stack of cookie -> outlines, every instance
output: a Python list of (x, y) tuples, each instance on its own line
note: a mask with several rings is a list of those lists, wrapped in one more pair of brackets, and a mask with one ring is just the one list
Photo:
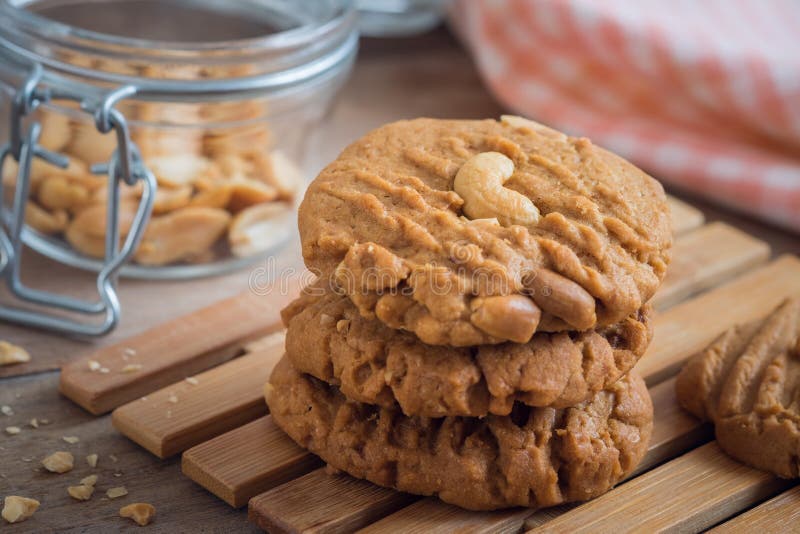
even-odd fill
[(648, 303), (665, 275), (671, 242), (670, 219), (663, 190), (657, 182), (627, 162), (591, 144), (518, 117), (503, 117), (501, 121), (449, 121), (422, 119), (385, 125), (350, 146), (311, 183), (300, 210), (299, 223), (305, 262), (320, 279), (283, 312), (287, 330), (286, 355), (275, 370), (265, 391), (274, 421), (298, 443), (321, 457), (332, 467), (388, 487), (439, 498), (466, 508), (484, 510), (515, 506), (541, 507), (596, 497), (627, 476), (645, 454), (652, 427), (652, 406), (644, 382), (631, 370), (651, 340), (651, 313)]

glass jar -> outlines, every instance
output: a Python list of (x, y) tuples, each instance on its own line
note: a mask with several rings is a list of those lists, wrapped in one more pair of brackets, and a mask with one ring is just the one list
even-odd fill
[[(304, 151), (307, 134), (323, 116), (352, 66), (357, 47), (356, 15), (350, 0), (303, 0), (301, 10), (294, 0), (183, 0), (176, 2), (149, 0), (0, 0), (0, 125), (8, 124), (13, 96), (36, 63), (44, 67), (40, 85), (57, 93), (61, 88), (97, 101), (116, 87), (132, 86), (135, 90), (114, 105), (130, 126), (130, 138), (158, 183), (151, 216), (132, 261), (120, 270), (123, 275), (156, 278), (176, 278), (216, 274), (248, 264), (280, 246), (293, 233), (295, 204), (304, 186)], [(103, 265), (108, 194), (107, 177), (91, 174), (92, 165), (108, 163), (118, 144), (114, 133), (99, 133), (93, 117), (72, 100), (55, 98), (41, 105), (31, 117), (42, 125), (39, 143), (47, 150), (70, 157), (65, 170), (37, 159), (33, 162), (22, 240), (31, 248), (72, 266), (100, 270)], [(121, 239), (130, 230), (142, 193), (141, 182), (130, 186), (121, 184), (118, 216)], [(2, 169), (6, 191), (13, 189), (17, 171), (8, 160)], [(0, 141), (6, 142), (10, 133), (2, 126)]]

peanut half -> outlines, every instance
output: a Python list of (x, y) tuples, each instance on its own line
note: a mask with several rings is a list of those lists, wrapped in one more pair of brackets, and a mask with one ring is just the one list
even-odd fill
[(464, 200), (463, 211), (471, 219), (485, 219), (496, 218), (502, 226), (519, 225), (528, 226), (537, 224), (539, 217), (539, 211), (530, 199), (518, 192), (504, 187), (505, 182), (514, 174), (514, 163), (506, 156), (497, 152), (486, 152), (475, 155), (464, 163), (457, 173), (453, 185), (454, 191)]
[(507, 295), (503, 296), (478, 297), (471, 301), (471, 322), (478, 328), (489, 335), (502, 339), (506, 339), (519, 343), (525, 343), (530, 340), (537, 328), (541, 315), (541, 311), (531, 299), (522, 295)]

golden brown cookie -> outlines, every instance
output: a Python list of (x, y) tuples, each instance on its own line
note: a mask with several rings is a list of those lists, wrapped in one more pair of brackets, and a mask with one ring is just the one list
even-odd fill
[(299, 226), (305, 263), (344, 289), (365, 317), (375, 317), (392, 328), (412, 331), (427, 344), (465, 346), (509, 341), (526, 343), (536, 331), (586, 330), (618, 323), (637, 311), (652, 297), (665, 274), (671, 241), (669, 212), (662, 185), (629, 163), (581, 138), (574, 138), (519, 117), (505, 117), (501, 120), (465, 121), (419, 119), (382, 126), (351, 145), (312, 182), (300, 207)]
[(380, 485), (422, 495), (436, 495), (444, 501), (474, 510), (487, 510), (517, 506), (542, 507), (593, 498), (605, 492), (631, 472), (645, 454), (651, 434), (653, 417), (652, 404), (643, 381), (636, 375), (628, 375), (589, 401), (568, 409), (530, 408), (518, 403), (509, 416), (425, 418), (404, 416), (399, 410), (349, 401), (334, 386), (297, 372), (284, 357), (276, 366), (265, 392), (273, 419), (294, 441), (321, 457), (333, 467)]
[(698, 417), (714, 423), (717, 440), (721, 448), (733, 457), (752, 466), (773, 472), (786, 479), (800, 476), (800, 297), (785, 301), (766, 318), (743, 326), (737, 326), (722, 334), (707, 348), (690, 359), (679, 374), (676, 385), (678, 400), (683, 407)]
[(455, 415), (465, 416), (508, 415), (516, 401), (533, 406), (564, 408), (583, 401), (598, 391), (609, 386), (630, 370), (644, 353), (651, 338), (650, 310), (649, 305), (616, 325), (579, 333), (538, 333), (526, 344), (507, 343), (466, 348), (426, 345), (407, 332), (393, 330), (376, 320), (363, 318), (348, 298), (331, 292), (318, 296), (304, 295), (284, 310), (283, 317), (287, 325), (286, 352), (294, 367), (319, 379), (335, 385), (349, 398), (356, 401), (388, 407), (398, 404), (405, 415), (436, 417)]

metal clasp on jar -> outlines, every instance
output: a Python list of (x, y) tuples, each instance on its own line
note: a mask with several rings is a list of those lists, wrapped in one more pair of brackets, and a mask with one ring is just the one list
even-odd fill
[[(14, 158), (18, 166), (13, 199), (10, 207), (6, 204), (2, 183), (0, 183), (0, 274), (11, 292), (20, 302), (38, 305), (36, 310), (6, 305), (0, 307), (0, 319), (19, 324), (65, 333), (92, 336), (105, 335), (119, 322), (120, 306), (115, 287), (118, 270), (126, 263), (138, 246), (151, 213), (157, 185), (155, 177), (145, 166), (135, 145), (131, 140), (126, 118), (114, 107), (120, 100), (137, 94), (136, 86), (128, 85), (112, 90), (96, 101), (71, 91), (41, 87), (42, 67), (37, 63), (25, 81), (16, 91), (10, 115), (9, 142), (0, 148), (0, 175), (9, 158)], [(92, 174), (108, 174), (108, 204), (106, 214), (105, 263), (96, 280), (98, 300), (88, 301), (28, 287), (20, 279), (25, 214), (30, 190), (30, 174), (32, 162), (37, 158), (65, 169), (70, 161), (66, 155), (50, 151), (38, 144), (42, 126), (34, 121), (25, 129), (25, 119), (41, 105), (54, 99), (77, 101), (82, 110), (92, 115), (97, 129), (102, 133), (116, 132), (117, 147), (108, 163), (92, 166)], [(120, 196), (119, 191), (121, 180), (130, 185), (143, 181), (143, 191), (129, 232), (120, 248), (119, 215)], [(102, 322), (80, 321), (51, 313), (48, 309), (62, 310), (89, 317), (103, 316)]]

